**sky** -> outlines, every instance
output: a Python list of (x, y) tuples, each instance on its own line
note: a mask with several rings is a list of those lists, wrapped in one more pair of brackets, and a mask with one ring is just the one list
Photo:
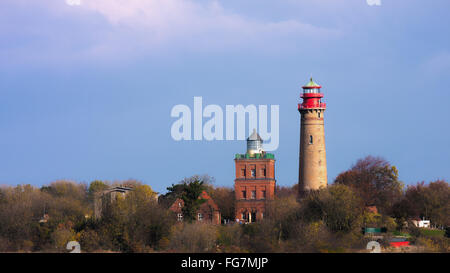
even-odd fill
[(192, 175), (207, 174), (215, 178), (215, 185), (232, 187), (234, 182), (234, 155), (246, 151), (246, 141), (175, 141), (171, 136), (171, 126), (178, 119), (171, 117), (171, 109), (180, 103), (193, 108), (194, 97), (202, 96), (204, 105), (216, 104), (225, 109), (225, 105), (279, 105), (279, 147), (275, 152), (277, 185), (291, 186), (298, 182), (298, 163), (300, 115), (297, 110), (301, 88), (313, 76), (315, 81), (322, 85), (326, 104), (325, 123), (328, 175), (329, 183), (358, 160), (368, 155), (381, 156), (398, 168), (400, 179), (406, 184), (450, 178), (450, 92), (450, 69), (449, 0), (226, 0), (1, 0), (0, 5), (0, 185), (30, 184), (40, 186), (62, 179), (88, 183), (96, 179), (112, 181), (130, 179), (140, 180), (159, 192), (165, 192), (168, 186)]

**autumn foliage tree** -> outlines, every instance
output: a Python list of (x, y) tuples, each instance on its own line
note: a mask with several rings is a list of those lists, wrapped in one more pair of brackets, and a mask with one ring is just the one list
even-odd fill
[(379, 157), (367, 156), (366, 158), (360, 159), (348, 170), (338, 175), (334, 182), (337, 184), (342, 184), (351, 187), (362, 199), (364, 205), (375, 205), (381, 212), (389, 213), (394, 204), (402, 195), (403, 185), (398, 178), (398, 172), (395, 166), (391, 166), (389, 162), (384, 159)]
[(218, 188), (213, 188), (209, 190), (209, 193), (211, 197), (217, 205), (218, 206), (221, 213), (222, 220), (223, 219), (227, 219), (233, 221), (235, 218), (235, 193), (233, 189), (225, 187), (216, 187)]
[(421, 182), (407, 187), (404, 197), (400, 199), (394, 206), (393, 212), (396, 217), (405, 220), (416, 217), (425, 218), (431, 221), (434, 225), (443, 226), (450, 226), (450, 186), (445, 180), (438, 180), (427, 184)]

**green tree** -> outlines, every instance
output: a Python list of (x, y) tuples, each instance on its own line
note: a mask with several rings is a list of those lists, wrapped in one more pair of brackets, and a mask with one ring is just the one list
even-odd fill
[(184, 219), (187, 219), (190, 223), (197, 218), (197, 212), (199, 207), (207, 200), (200, 198), (202, 193), (205, 189), (203, 181), (196, 180), (186, 185), (182, 194), (180, 198), (184, 201), (184, 205), (182, 209)]
[(178, 198), (180, 198), (184, 201), (184, 205), (182, 209), (184, 219), (190, 222), (196, 219), (197, 215), (198, 208), (207, 200), (200, 198), (203, 191), (206, 191), (207, 187), (202, 179), (201, 181), (199, 176), (194, 176), (190, 178), (186, 178), (180, 183), (167, 188), (168, 191), (169, 192), (159, 199), (161, 203), (168, 207)]
[(357, 194), (349, 187), (344, 185), (336, 184), (324, 189), (310, 193), (304, 201), (303, 214), (305, 218), (312, 222), (323, 220), (329, 229), (334, 232), (349, 232), (359, 228), (358, 224), (363, 212), (363, 208), (361, 206), (361, 201)]

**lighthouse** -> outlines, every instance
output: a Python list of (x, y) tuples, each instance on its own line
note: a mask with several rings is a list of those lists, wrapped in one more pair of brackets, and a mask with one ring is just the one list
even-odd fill
[(311, 79), (309, 83), (302, 87), (303, 92), (300, 96), (303, 100), (302, 104), (298, 104), (298, 110), (301, 116), (300, 129), (299, 173), (299, 194), (301, 198), (304, 194), (312, 190), (317, 190), (327, 186), (327, 171), (324, 126), (324, 113), (326, 109), (326, 104), (322, 102), (323, 96), (321, 89), (322, 87)]

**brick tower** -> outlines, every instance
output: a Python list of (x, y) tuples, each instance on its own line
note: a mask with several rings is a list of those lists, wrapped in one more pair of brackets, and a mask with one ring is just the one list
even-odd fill
[(308, 190), (318, 190), (319, 188), (327, 186), (327, 171), (324, 126), (324, 113), (326, 109), (326, 104), (322, 103), (323, 93), (321, 93), (321, 86), (314, 82), (311, 78), (309, 83), (303, 86), (303, 94), (300, 95), (304, 102), (298, 105), (298, 109), (301, 115), (300, 138), (299, 169), (299, 193), (301, 198)]
[(235, 216), (237, 220), (244, 222), (253, 222), (261, 220), (264, 216), (265, 210), (266, 200), (271, 200), (274, 198), (275, 184), (275, 162), (274, 155), (263, 151), (262, 146), (263, 139), (258, 135), (255, 129), (252, 134), (247, 140), (247, 152), (244, 154), (236, 154), (235, 159), (236, 172), (235, 187), (235, 195), (236, 199), (235, 210)]

